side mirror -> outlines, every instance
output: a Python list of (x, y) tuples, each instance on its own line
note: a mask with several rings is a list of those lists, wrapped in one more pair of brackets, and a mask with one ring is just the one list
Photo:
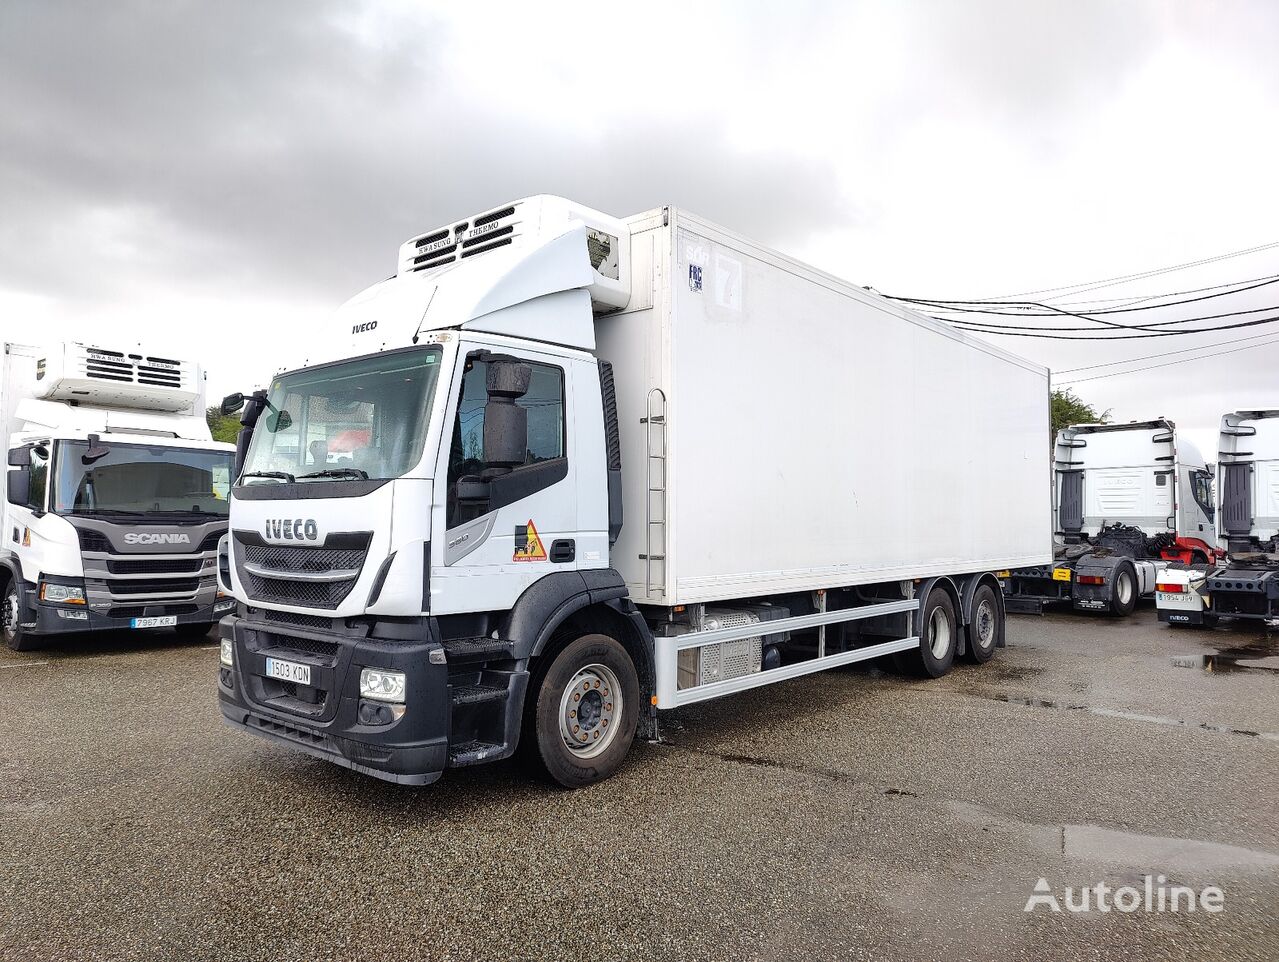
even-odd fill
[(485, 463), (490, 467), (512, 467), (524, 463), (527, 446), (527, 410), (516, 404), (515, 400), (527, 394), (531, 379), (531, 366), (514, 361), (491, 361), (488, 366), (486, 377), (486, 389), (489, 399), (485, 407), (483, 430), (483, 451)]
[(30, 485), (31, 475), (29, 467), (21, 467), (16, 470), (9, 471), (7, 475), (7, 487), (6, 496), (8, 503), (18, 506), (28, 506), (30, 498)]
[(245, 404), (245, 396), (239, 392), (235, 392), (224, 397), (219, 407), (219, 413), (224, 416), (230, 415), (239, 411)]
[(7, 464), (11, 467), (29, 467), (31, 463), (31, 446), (23, 446), (15, 448), (9, 450), (7, 454)]

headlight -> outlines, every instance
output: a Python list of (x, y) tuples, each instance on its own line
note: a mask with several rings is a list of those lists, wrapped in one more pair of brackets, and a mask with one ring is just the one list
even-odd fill
[(360, 677), (360, 697), (390, 702), (405, 702), (406, 678), (404, 673), (373, 668), (363, 668)]
[(76, 604), (86, 604), (83, 587), (43, 582), (40, 589), (40, 600), (57, 603)]
[(221, 639), (220, 646), (220, 661), (223, 666), (232, 667), (234, 658), (233, 651), (233, 641), (230, 639)]

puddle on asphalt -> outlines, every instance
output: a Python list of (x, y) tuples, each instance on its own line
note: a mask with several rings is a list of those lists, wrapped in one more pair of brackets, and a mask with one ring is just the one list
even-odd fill
[(1197, 723), (1168, 717), (1131, 712), (1060, 701), (1005, 695), (987, 695), (970, 692), (966, 694), (1000, 702), (1030, 707), (1056, 709), (1070, 711), (1081, 711), (1100, 716), (1172, 726), (1192, 728), (1213, 732), (1253, 737), (1279, 742), (1279, 733), (1263, 732), (1236, 728), (1204, 722)]

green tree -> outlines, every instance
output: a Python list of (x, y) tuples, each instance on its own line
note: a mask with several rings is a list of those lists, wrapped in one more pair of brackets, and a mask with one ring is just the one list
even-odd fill
[(1110, 417), (1110, 409), (1099, 412), (1095, 407), (1081, 399), (1070, 388), (1054, 389), (1051, 393), (1051, 402), (1050, 445), (1055, 443), (1057, 431), (1061, 428), (1075, 424), (1092, 423), (1107, 423)]
[(206, 421), (214, 440), (235, 444), (241, 425), (238, 415), (222, 415), (217, 406), (206, 407)]

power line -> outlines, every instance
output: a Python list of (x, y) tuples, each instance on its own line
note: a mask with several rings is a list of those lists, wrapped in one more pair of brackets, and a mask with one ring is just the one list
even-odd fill
[[(1187, 335), (1216, 332), (1279, 322), (1279, 314), (1272, 317), (1226, 325), (1190, 330), (1168, 331), (1148, 331), (1139, 334), (1107, 335), (1097, 334), (1072, 336), (1072, 335), (1037, 332), (1026, 332), (974, 326), (960, 326), (954, 325), (955, 329), (975, 333), (992, 334), (1010, 336), (1080, 341), (1087, 340), (1107, 341)], [(934, 318), (944, 323), (951, 323), (940, 318)]]
[[(1025, 317), (1052, 316), (1063, 314), (1092, 317), (1101, 314), (1128, 313), (1183, 305), (1232, 295), (1279, 283), (1279, 275), (1272, 275), (1256, 283), (1233, 289), (1175, 301), (1132, 307), (1109, 308), (1089, 311), (1084, 314), (1067, 311), (1042, 302), (1005, 300), (971, 301), (933, 300), (887, 295), (890, 299), (932, 308), (941, 308), (953, 312)], [(1043, 308), (1042, 312), (993, 310), (983, 307), (961, 305), (1024, 306)]]
[(1229, 350), (1216, 352), (1192, 358), (1188, 358), (1135, 368), (1131, 370), (1101, 374), (1079, 379), (1071, 379), (1056, 383), (1063, 384), (1075, 384), (1129, 374), (1142, 372), (1169, 366), (1231, 354), (1271, 344), (1279, 343), (1279, 338), (1273, 338), (1247, 347), (1233, 348)]
[[(1279, 306), (1271, 305), (1257, 308), (1211, 315), (1204, 315), (1146, 324), (1127, 325), (1104, 321), (1096, 321), (1113, 329), (1142, 331), (1151, 330), (1162, 330), (1167, 327), (1189, 323), (1233, 317), (1266, 311), (1279, 310)], [(1039, 331), (1062, 332), (1078, 331), (1099, 332), (1097, 327), (1052, 327), (1021, 325), (1013, 325), (960, 318), (947, 318), (945, 322), (966, 329), (986, 328), (1010, 331)], [(1085, 319), (1093, 319), (1086, 315), (1068, 315)]]
[(1194, 347), (1134, 357), (1122, 360), (1082, 366), (1077, 368), (1054, 371), (1053, 374), (1064, 374), (1128, 364), (1151, 359), (1189, 353), (1226, 345), (1255, 340), (1272, 336), (1272, 331), (1260, 334), (1210, 344), (1200, 345)]
[(1054, 295), (1058, 292), (1071, 292), (1069, 296), (1074, 296), (1132, 280), (1136, 280), (1200, 266), (1279, 247), (1279, 240), (1249, 248), (1184, 263), (1127, 275), (1045, 289), (1022, 292), (1006, 296), (1010, 298), (1035, 297), (1047, 294)]

